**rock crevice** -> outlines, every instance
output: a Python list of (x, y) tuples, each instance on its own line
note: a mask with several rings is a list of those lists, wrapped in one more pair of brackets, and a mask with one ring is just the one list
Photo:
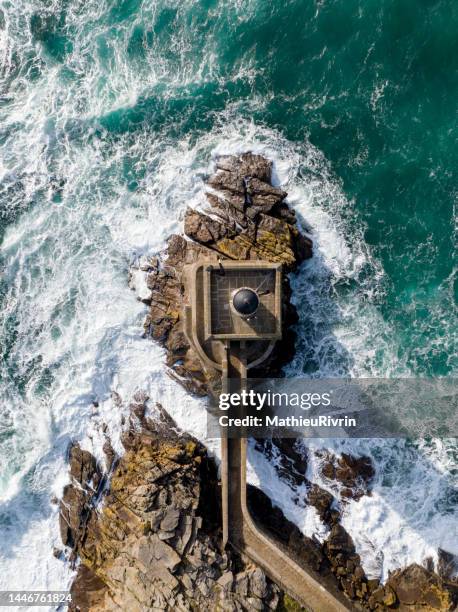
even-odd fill
[(201, 444), (191, 437), (179, 432), (167, 413), (159, 407), (161, 417), (156, 421), (137, 417), (133, 411), (123, 438), (125, 452), (118, 462), (101, 505), (93, 503), (97, 492), (91, 484), (94, 479), (104, 476), (92, 455), (75, 444), (70, 449), (72, 483), (66, 487), (60, 506), (60, 520), (62, 539), (82, 562), (72, 587), (73, 609), (98, 611), (107, 610), (143, 611), (147, 609), (164, 610), (276, 610), (281, 592), (259, 568), (247, 564), (236, 555), (220, 550), (220, 512), (216, 467)]

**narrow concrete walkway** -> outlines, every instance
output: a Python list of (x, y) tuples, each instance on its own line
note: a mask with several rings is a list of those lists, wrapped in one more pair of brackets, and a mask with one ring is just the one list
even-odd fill
[[(222, 443), (222, 482), (223, 504), (223, 540), (228, 542), (243, 555), (248, 557), (262, 568), (269, 577), (308, 610), (315, 612), (340, 612), (353, 609), (344, 595), (337, 591), (332, 593), (325, 589), (312, 574), (293, 560), (289, 555), (284, 546), (254, 524), (247, 505), (246, 487), (247, 438), (231, 439), (223, 438)], [(243, 342), (231, 342), (227, 348), (227, 360), (223, 368), (223, 388), (229, 392), (244, 388), (246, 384), (246, 364), (243, 357), (244, 351)]]

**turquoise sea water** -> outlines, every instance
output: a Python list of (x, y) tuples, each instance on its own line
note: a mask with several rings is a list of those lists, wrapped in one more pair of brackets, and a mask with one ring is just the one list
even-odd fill
[[(159, 251), (167, 235), (177, 227), (186, 204), (202, 205), (202, 181), (216, 153), (254, 148), (273, 157), (277, 179), (290, 192), (291, 200), (310, 227), (317, 246), (317, 260), (294, 280), (301, 316), (295, 372), (376, 376), (455, 375), (457, 370), (456, 251), (458, 47), (458, 4), (452, 0), (315, 1), (217, 0), (44, 0), (0, 0), (0, 310), (0, 496), (4, 501), (0, 522), (7, 531), (4, 568), (20, 566), (33, 545), (41, 550), (55, 537), (55, 512), (49, 509), (49, 494), (64, 467), (64, 450), (70, 437), (84, 437), (92, 420), (91, 400), (97, 397), (111, 419), (110, 390), (143, 384), (139, 361), (161, 381), (161, 354), (140, 338), (144, 310), (127, 289), (128, 268), (139, 254)], [(440, 445), (424, 451), (435, 468), (449, 474), (409, 527), (423, 543), (399, 552), (393, 544), (393, 564), (426, 554), (439, 544), (424, 526), (432, 522), (449, 534), (457, 499), (451, 496), (448, 478), (457, 477), (454, 445)], [(48, 571), (61, 575), (51, 559), (33, 578), (38, 585)], [(413, 465), (399, 461), (407, 475)], [(412, 497), (405, 502), (410, 509), (417, 503)], [(397, 508), (402, 521), (409, 513)], [(415, 490), (414, 479), (405, 488)]]

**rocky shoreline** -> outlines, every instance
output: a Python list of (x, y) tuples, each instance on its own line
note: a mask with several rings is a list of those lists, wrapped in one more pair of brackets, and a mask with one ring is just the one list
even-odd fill
[[(121, 440), (126, 452), (120, 457), (116, 456), (108, 441), (105, 447), (105, 465), (98, 464), (92, 454), (73, 443), (69, 451), (71, 483), (66, 486), (60, 504), (60, 523), (62, 543), (71, 550), (70, 560), (78, 570), (71, 588), (73, 610), (100, 612), (107, 610), (128, 610), (134, 612), (148, 609), (163, 610), (296, 610), (300, 608), (269, 579), (260, 568), (231, 550), (221, 551), (221, 510), (216, 466), (203, 445), (179, 429), (161, 406), (156, 406), (154, 418), (146, 417), (148, 397), (138, 394), (129, 405), (130, 416)], [(324, 585), (338, 585), (348, 596), (356, 610), (453, 610), (453, 590), (439, 576), (416, 564), (392, 574), (385, 585), (366, 577), (350, 536), (339, 523), (339, 513), (331, 509), (332, 496), (313, 484), (310, 501), (331, 528), (329, 537), (322, 543), (304, 536), (258, 488), (249, 486), (248, 499), (253, 518), (289, 548), (294, 558), (317, 576)]]
[[(201, 444), (178, 429), (162, 407), (155, 407), (156, 419), (145, 417), (147, 398), (138, 393), (130, 407), (130, 418), (122, 437), (125, 454), (117, 458), (107, 438), (105, 469), (97, 463), (92, 455), (75, 444), (69, 452), (71, 482), (65, 489), (60, 505), (61, 541), (72, 550), (72, 561), (81, 560), (72, 588), (74, 609), (85, 610), (241, 610), (298, 609), (256, 566), (230, 551), (221, 551), (219, 486), (215, 464)], [(209, 259), (264, 259), (282, 263), (286, 272), (291, 272), (312, 255), (313, 242), (298, 229), (295, 215), (285, 200), (287, 194), (271, 183), (272, 165), (268, 159), (248, 153), (238, 157), (228, 156), (217, 159), (215, 174), (208, 179), (207, 210), (186, 210), (183, 235), (170, 236), (165, 252), (159, 257), (142, 260), (129, 279), (149, 308), (144, 332), (166, 348), (166, 364), (171, 375), (190, 392), (205, 396), (218, 374), (204, 367), (185, 338), (181, 317), (183, 297), (182, 268), (204, 255)], [(257, 448), (268, 456), (274, 453), (281, 458), (276, 463), (278, 475), (293, 487), (306, 484), (307, 503), (315, 507), (322, 522), (329, 527), (329, 537), (322, 543), (305, 537), (261, 491), (250, 486), (248, 496), (253, 517), (290, 548), (293, 555), (325, 583), (337, 585), (348, 597), (355, 609), (452, 610), (456, 603), (457, 592), (454, 583), (416, 564), (393, 573), (385, 585), (367, 578), (352, 540), (341, 524), (341, 513), (332, 494), (306, 479), (307, 453), (295, 440), (257, 441)], [(339, 488), (341, 497), (356, 499), (369, 494), (374, 470), (369, 458), (322, 453), (322, 474)], [(293, 357), (297, 316), (288, 279), (284, 274), (282, 314), (283, 338), (257, 376), (280, 376), (282, 367)]]
[(105, 490), (103, 505), (96, 503), (104, 484), (104, 475), (92, 455), (75, 444), (70, 448), (70, 471), (72, 483), (66, 487), (61, 504), (61, 534), (64, 544), (72, 548), (73, 558), (82, 560), (72, 587), (73, 609), (88, 610), (136, 610), (277, 609), (281, 591), (268, 580), (261, 570), (245, 563), (234, 553), (221, 551), (219, 544), (220, 512), (216, 466), (200, 443), (186, 434), (176, 431), (176, 426), (164, 410), (158, 406), (157, 420), (145, 419), (146, 397), (137, 396), (130, 407), (131, 415), (122, 439), (125, 452), (121, 458), (115, 458), (106, 448), (108, 464), (114, 460), (115, 466), (111, 476), (109, 490)]

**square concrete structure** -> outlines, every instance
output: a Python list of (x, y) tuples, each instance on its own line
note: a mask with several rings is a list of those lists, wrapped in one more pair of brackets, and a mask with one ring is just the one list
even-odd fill
[[(205, 264), (203, 270), (204, 312), (205, 340), (273, 340), (281, 338), (281, 264), (258, 261), (222, 261), (220, 266), (216, 264)], [(243, 318), (235, 312), (231, 305), (233, 291), (242, 288), (249, 288), (255, 290), (259, 297), (259, 306), (255, 314), (248, 318)]]

